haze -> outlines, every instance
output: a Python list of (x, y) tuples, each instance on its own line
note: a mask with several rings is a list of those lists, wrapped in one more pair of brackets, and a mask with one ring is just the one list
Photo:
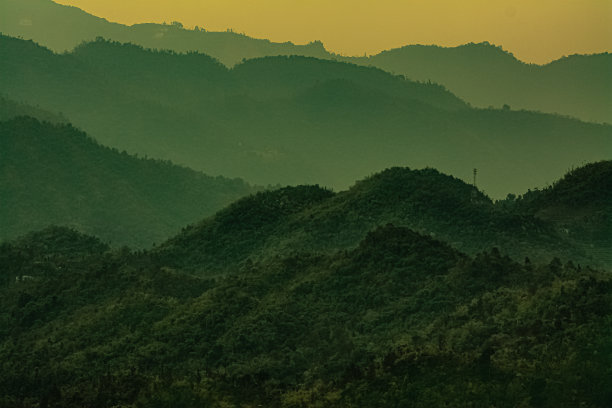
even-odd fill
[(472, 42), (488, 41), (502, 46), (526, 62), (545, 63), (565, 55), (603, 52), (612, 49), (612, 2), (608, 0), (540, 0), (536, 2), (528, 0), (467, 0), (459, 2), (452, 0), (407, 1), (389, 0), (337, 0), (332, 2), (325, 0), (298, 1), (264, 0), (255, 2), (244, 0), (179, 0), (171, 1), (119, 0), (60, 0), (61, 4), (73, 5), (109, 20), (126, 24), (149, 22), (180, 21), (187, 27), (199, 26), (211, 31), (223, 31), (229, 28), (248, 35), (280, 42), (291, 41), (299, 44), (321, 39), (330, 51), (346, 55), (374, 54), (383, 50), (409, 44), (432, 44), (451, 46)]

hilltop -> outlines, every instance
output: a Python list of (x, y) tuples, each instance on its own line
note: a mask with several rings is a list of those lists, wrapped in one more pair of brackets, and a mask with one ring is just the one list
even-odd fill
[(594, 254), (598, 251), (600, 259), (606, 259), (608, 263), (612, 265), (612, 161), (603, 161), (595, 163), (591, 163), (569, 171), (564, 177), (545, 189), (529, 191), (510, 203), (519, 211), (532, 214), (538, 218), (555, 225), (558, 231), (574, 240)]
[[(206, 276), (222, 275), (242, 265), (282, 254), (297, 254), (305, 252), (326, 253), (354, 249), (369, 231), (388, 224), (411, 229), (423, 235), (442, 240), (465, 253), (473, 255), (494, 247), (516, 259), (528, 258), (541, 262), (557, 257), (564, 261), (572, 260), (585, 264), (609, 264), (609, 258), (595, 248), (577, 244), (553, 223), (538, 216), (531, 211), (508, 210), (505, 205), (494, 203), (474, 187), (434, 169), (413, 170), (406, 168), (391, 168), (358, 182), (348, 190), (337, 193), (315, 186), (289, 187), (274, 191), (265, 191), (243, 198), (211, 217), (188, 227), (153, 251), (154, 258), (164, 265)], [(597, 215), (584, 205), (584, 214)]]
[(241, 180), (210, 176), (163, 161), (139, 158), (100, 145), (84, 133), (67, 124), (53, 124), (26, 117), (19, 117), (0, 123), (0, 195), (2, 199), (0, 206), (0, 239), (8, 239), (51, 224), (65, 225), (86, 233), (95, 235), (113, 244), (145, 247), (161, 242), (186, 224), (213, 213), (238, 198), (255, 190)]

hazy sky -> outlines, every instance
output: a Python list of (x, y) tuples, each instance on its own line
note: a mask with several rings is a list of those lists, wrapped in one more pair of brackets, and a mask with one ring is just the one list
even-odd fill
[(434, 44), (451, 46), (472, 42), (488, 41), (514, 53), (519, 58), (528, 62), (544, 63), (568, 54), (612, 51), (612, 0), (256, 0), (58, 0), (59, 3), (73, 5), (109, 20), (129, 24), (144, 22), (180, 21), (187, 27), (198, 25), (212, 31), (224, 31), (228, 27), (251, 36), (280, 42), (289, 41), (300, 44), (316, 40), (322, 40), (328, 50), (347, 55), (373, 54), (383, 50), (409, 44)]

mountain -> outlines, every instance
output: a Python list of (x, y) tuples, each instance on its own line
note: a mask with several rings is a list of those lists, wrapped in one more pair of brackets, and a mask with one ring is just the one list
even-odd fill
[[(358, 182), (348, 190), (337, 193), (315, 186), (288, 187), (273, 191), (266, 191), (241, 199), (209, 218), (186, 228), (179, 234), (154, 250), (152, 255), (164, 265), (207, 276), (222, 275), (247, 263), (284, 254), (307, 252), (323, 253), (354, 249), (368, 232), (378, 227), (390, 224), (411, 229), (421, 234), (439, 239), (468, 254), (473, 255), (494, 247), (516, 259), (528, 258), (542, 263), (556, 256), (564, 261), (572, 260), (585, 264), (611, 265), (608, 255), (592, 246), (578, 244), (554, 223), (531, 210), (510, 210), (502, 203), (494, 203), (474, 187), (434, 169), (413, 170), (406, 168), (391, 168)], [(600, 213), (587, 206), (579, 206), (579, 211), (586, 217), (595, 217)], [(581, 242), (594, 242), (590, 237)]]
[[(280, 254), (236, 268), (229, 278), (207, 279), (164, 266), (147, 253), (133, 253), (126, 249), (110, 251), (96, 240), (63, 228), (47, 230), (0, 245), (0, 405), (8, 407), (29, 405), (74, 407), (89, 406), (180, 407), (210, 406), (337, 407), (415, 407), (450, 406), (605, 407), (611, 400), (609, 362), (612, 355), (610, 273), (553, 261), (546, 264), (520, 264), (492, 250), (469, 257), (446, 244), (406, 228), (388, 225), (372, 230), (351, 250), (325, 253)], [(71, 245), (80, 248), (78, 254), (66, 250)]]
[(213, 56), (228, 66), (232, 66), (246, 59), (268, 56), (289, 55), (300, 55), (324, 58), (330, 55), (324, 48), (322, 43), (318, 41), (302, 46), (290, 42), (278, 43), (263, 39), (256, 39), (234, 32), (229, 29), (225, 32), (209, 32), (202, 28), (191, 30), (184, 29), (180, 23), (164, 24), (145, 23), (129, 26), (113, 23), (85, 12), (76, 7), (61, 5), (49, 0), (0, 0), (0, 32), (9, 35), (33, 40), (58, 52), (70, 51), (81, 43), (95, 40), (99, 36), (117, 41), (134, 43), (147, 48), (172, 50), (179, 52), (200, 51)]
[(607, 153), (612, 135), (612, 126), (585, 123), (572, 119), (523, 111), (484, 109), (473, 109), (439, 85), (412, 82), (375, 68), (306, 57), (269, 57), (247, 61), (230, 70), (209, 56), (195, 53), (182, 54), (147, 50), (137, 46), (99, 40), (79, 46), (71, 53), (59, 55), (31, 42), (3, 36), (0, 40), (0, 89), (7, 97), (34, 105), (51, 106), (67, 115), (75, 126), (86, 129), (101, 143), (131, 152), (169, 160), (207, 173), (246, 178), (255, 184), (320, 184), (339, 189), (345, 189), (355, 180), (390, 166), (432, 167), (470, 181), (473, 167), (480, 170), (478, 185), (494, 198), (525, 191), (534, 185), (544, 185), (572, 165), (609, 158)]
[(275, 43), (232, 32), (209, 32), (201, 28), (186, 30), (180, 23), (164, 24), (138, 24), (129, 26), (113, 23), (86, 13), (78, 8), (60, 5), (48, 0), (0, 0), (0, 32), (33, 40), (58, 52), (70, 51), (84, 41), (91, 41), (100, 36), (117, 41), (134, 43), (151, 49), (168, 49), (177, 52), (198, 51), (212, 56), (230, 68), (246, 59), (283, 55), (298, 55), (349, 62), (361, 65), (378, 67), (417, 81), (432, 81), (443, 85), (472, 105), (482, 107), (508, 105), (515, 109), (526, 109), (571, 116), (587, 121), (612, 123), (612, 80), (608, 74), (612, 69), (612, 56), (608, 53), (592, 55), (576, 55), (568, 56), (544, 65), (527, 64), (517, 59), (510, 53), (488, 43), (470, 44), (454, 47), (412, 45), (385, 51), (369, 57), (347, 57), (328, 52), (321, 42), (315, 41), (306, 45), (297, 45), (290, 43)]
[(570, 55), (543, 65), (527, 64), (517, 59), (510, 53), (488, 43), (480, 43), (453, 47), (412, 45), (383, 52), (373, 56), (347, 59), (355, 63), (375, 66), (417, 81), (432, 81), (442, 84), (458, 96), (476, 106), (480, 107), (509, 105), (513, 108), (555, 113), (576, 117), (587, 121), (612, 123), (612, 80), (609, 74), (612, 70), (612, 54), (607, 53), (588, 55)]
[(65, 225), (99, 237), (114, 244), (142, 247), (161, 242), (179, 230), (183, 225), (197, 220), (216, 211), (239, 197), (251, 193), (254, 189), (241, 180), (207, 176), (201, 173), (163, 161), (138, 158), (100, 145), (82, 132), (67, 124), (53, 124), (26, 117), (19, 117), (0, 123), (0, 225), (0, 239), (8, 239), (51, 224)]
[(569, 237), (593, 253), (598, 251), (600, 259), (607, 259), (608, 264), (612, 264), (612, 161), (603, 161), (595, 163), (591, 163), (569, 171), (564, 177), (545, 189), (531, 191), (511, 201), (512, 206), (524, 213), (530, 213), (540, 219), (554, 224), (559, 232)]
[(36, 106), (32, 106), (24, 103), (20, 103), (4, 97), (0, 94), (0, 121), (4, 121), (21, 116), (29, 116), (38, 119), (38, 120), (53, 123), (66, 123), (69, 121), (61, 114), (57, 114), (46, 110)]

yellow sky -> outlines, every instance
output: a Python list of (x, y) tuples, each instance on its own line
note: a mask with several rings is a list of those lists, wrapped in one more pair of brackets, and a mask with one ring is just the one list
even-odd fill
[(224, 31), (227, 27), (257, 38), (265, 38), (279, 42), (290, 41), (299, 44), (321, 39), (328, 50), (346, 55), (374, 54), (382, 50), (409, 44), (434, 44), (452, 46), (472, 42), (488, 41), (514, 53), (516, 57), (528, 62), (545, 63), (567, 54), (612, 51), (612, 0), (256, 0), (56, 0), (60, 3), (77, 6), (92, 14), (125, 24), (148, 22), (180, 21), (187, 27), (198, 25), (210, 31)]

